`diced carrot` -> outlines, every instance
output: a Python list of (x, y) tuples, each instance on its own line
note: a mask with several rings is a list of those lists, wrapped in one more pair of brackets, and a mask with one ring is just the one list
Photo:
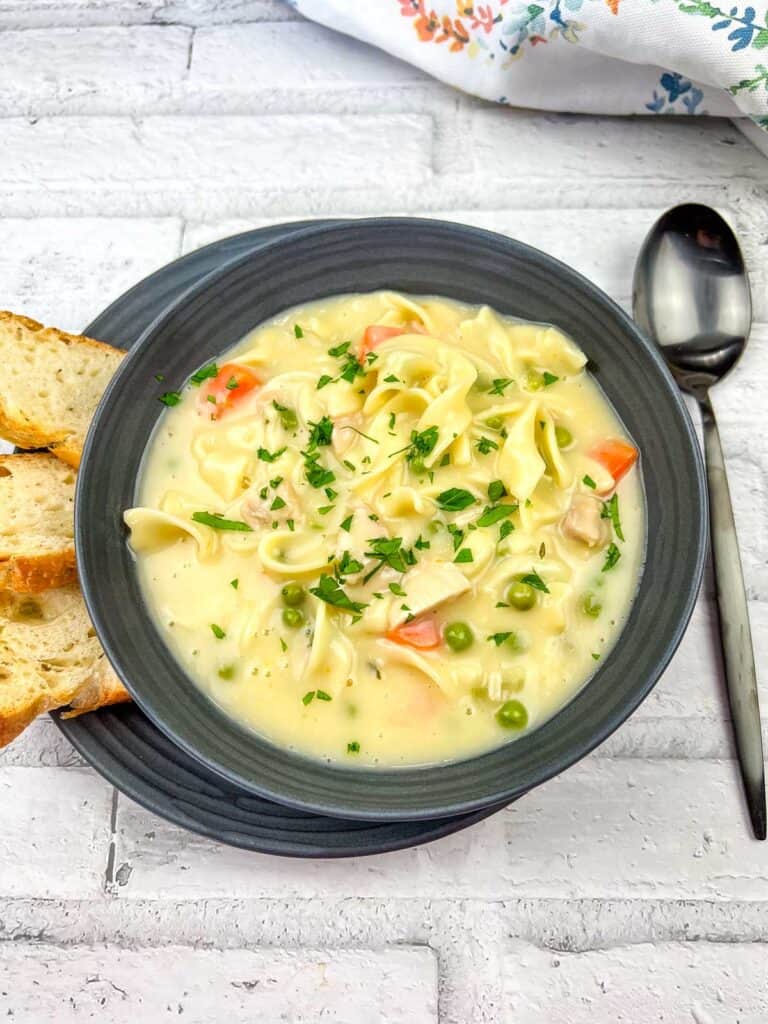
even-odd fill
[(386, 638), (396, 643), (420, 649), (433, 649), (441, 645), (441, 636), (434, 619), (429, 617), (414, 619), (391, 630), (386, 634)]
[(413, 321), (400, 326), (371, 325), (366, 328), (361, 345), (359, 358), (362, 363), (368, 354), (382, 343), (394, 337), (409, 333), (427, 334), (426, 330), (421, 323)]
[(589, 455), (603, 466), (611, 475), (617, 484), (636, 462), (639, 453), (635, 447), (627, 442), (620, 439), (609, 439), (602, 442), (590, 451)]
[(201, 387), (198, 400), (202, 411), (215, 419), (223, 412), (231, 409), (243, 398), (254, 389), (261, 386), (262, 382), (256, 373), (246, 366), (230, 363), (222, 366), (216, 376), (205, 381)]

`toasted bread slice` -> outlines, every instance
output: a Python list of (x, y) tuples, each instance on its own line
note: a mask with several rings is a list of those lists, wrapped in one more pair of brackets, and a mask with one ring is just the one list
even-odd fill
[(0, 748), (10, 743), (38, 714), (70, 704), (75, 715), (130, 698), (114, 674), (98, 642), (77, 586), (73, 585), (32, 596), (17, 595), (8, 591), (0, 593)]
[(51, 454), (40, 452), (0, 456), (0, 589), (9, 589), (19, 593), (32, 593), (73, 583), (77, 580), (73, 535), (73, 512), (76, 472)]
[(88, 426), (101, 396), (123, 357), (124, 353), (105, 344), (85, 337), (68, 334), (6, 311), (0, 311), (0, 363), (3, 369), (0, 379), (0, 435), (23, 448), (50, 448), (53, 453), (73, 467), (78, 468)]

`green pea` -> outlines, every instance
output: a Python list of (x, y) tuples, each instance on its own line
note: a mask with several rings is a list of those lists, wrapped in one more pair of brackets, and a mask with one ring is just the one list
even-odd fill
[(303, 587), (299, 583), (292, 582), (285, 585), (281, 591), (284, 604), (291, 608), (297, 607), (304, 602), (306, 595)]
[(458, 652), (465, 650), (472, 645), (474, 638), (471, 628), (466, 623), (460, 622), (455, 622), (446, 626), (444, 633), (444, 637), (445, 641), (451, 649)]
[(289, 408), (284, 408), (279, 413), (281, 424), (285, 430), (295, 430), (298, 425), (298, 421), (297, 416), (294, 410)]
[(561, 425), (557, 425), (555, 428), (555, 437), (559, 448), (568, 448), (573, 442), (573, 435), (567, 428)]
[(536, 603), (537, 597), (535, 589), (530, 585), (521, 581), (515, 581), (510, 587), (507, 593), (507, 602), (514, 608), (521, 611), (530, 610)]
[(283, 623), (290, 628), (299, 628), (304, 622), (304, 614), (300, 609), (293, 607), (283, 609), (282, 616)]
[(420, 457), (415, 457), (410, 463), (412, 471), (417, 475), (421, 476), (426, 472), (426, 468), (424, 462)]
[(586, 616), (597, 618), (600, 614), (602, 610), (602, 604), (593, 593), (589, 592), (584, 595), (582, 602), (582, 610)]
[(530, 369), (526, 372), (525, 379), (525, 386), (528, 391), (538, 391), (543, 389), (545, 385), (544, 377), (542, 373), (534, 369)]
[(491, 416), (485, 420), (485, 423), (488, 428), (495, 431), (500, 431), (503, 426), (503, 418), (500, 416)]
[(528, 712), (523, 703), (515, 698), (504, 703), (495, 715), (498, 722), (503, 728), (521, 730), (528, 724)]

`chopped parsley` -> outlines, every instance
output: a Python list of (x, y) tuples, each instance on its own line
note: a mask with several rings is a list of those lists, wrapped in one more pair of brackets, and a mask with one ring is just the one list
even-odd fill
[(497, 502), (508, 493), (505, 486), (501, 480), (495, 480), (488, 484), (488, 496), (490, 501)]
[(353, 518), (353, 514), (351, 514), (340, 524), (340, 528), (346, 532), (350, 531)]
[(316, 691), (308, 691), (302, 698), (302, 703), (306, 706), (310, 704), (316, 695)]
[(192, 520), (196, 522), (216, 529), (245, 532), (253, 532), (251, 527), (246, 523), (241, 521), (225, 519), (221, 514), (201, 511), (192, 513)]
[(266, 449), (260, 446), (257, 453), (259, 460), (270, 463), (275, 462), (286, 450), (285, 446), (274, 452), (270, 452)]
[(552, 385), (560, 379), (559, 377), (547, 371), (544, 371), (542, 377), (544, 386), (546, 387)]
[(496, 647), (500, 646), (514, 636), (514, 631), (507, 631), (505, 632), (498, 632), (487, 637), (487, 641), (495, 643)]
[(606, 552), (606, 558), (601, 571), (606, 572), (613, 568), (617, 563), (621, 557), (621, 553), (618, 547), (614, 543), (610, 543)]
[(295, 338), (299, 339), (303, 338), (304, 334), (303, 330), (298, 324), (294, 324), (294, 329), (293, 327)]
[(358, 376), (366, 376), (366, 370), (360, 364), (355, 354), (347, 353), (338, 380), (344, 380), (349, 383), (353, 383)]
[(311, 451), (320, 446), (326, 446), (331, 445), (334, 423), (327, 415), (322, 417), (317, 423), (310, 421), (308, 425), (310, 429), (309, 438), (309, 450)]
[(274, 499), (270, 507), (270, 511), (275, 511), (284, 508), (286, 504), (285, 500), (277, 494)]
[(316, 387), (317, 391), (321, 389), (333, 382), (334, 379), (331, 375), (323, 374), (318, 380)]
[(454, 524), (447, 524), (447, 531), (451, 534), (453, 541), (453, 547), (454, 551), (458, 550), (462, 543), (465, 535), (465, 531), (460, 529)]
[(619, 511), (619, 500), (618, 495), (614, 493), (608, 501), (602, 503), (601, 519), (610, 519), (617, 538), (622, 541), (625, 540), (622, 529)]
[(485, 455), (489, 454), (493, 450), (498, 450), (498, 443), (487, 437), (483, 436), (479, 441), (476, 447), (480, 454)]
[(288, 646), (284, 639), (285, 638), (279, 637), (282, 652), (284, 653), (288, 650)]
[(236, 377), (235, 376), (231, 376), (224, 387), (228, 390), (232, 390), (237, 389), (240, 385)]
[(337, 575), (340, 577), (347, 575), (359, 573), (363, 568), (362, 563), (352, 557), (349, 551), (345, 551), (342, 556), (337, 565)]
[(393, 582), (389, 584), (389, 589), (394, 595), (402, 597), (406, 597), (407, 596), (405, 591), (399, 583)]
[(169, 391), (159, 396), (159, 401), (165, 405), (171, 407), (177, 405), (181, 401), (182, 397), (180, 393), (176, 391)]
[(470, 548), (461, 548), (453, 561), (460, 564), (473, 562), (473, 554)]
[(316, 692), (316, 696), (317, 700), (329, 702), (332, 700), (332, 697), (326, 692), (319, 689)]
[(504, 540), (510, 533), (514, 531), (515, 527), (509, 520), (505, 520), (501, 525), (499, 535), (499, 541)]
[(206, 397), (206, 401), (207, 401), (212, 404), (216, 405), (217, 404), (217, 400), (215, 396), (209, 393)]
[(384, 378), (384, 382), (389, 383), (401, 383), (400, 379), (394, 374), (390, 374)]
[(162, 373), (158, 373), (154, 375), (154, 379), (158, 382), (160, 383), (165, 381), (165, 377)]
[(335, 578), (326, 574), (321, 574), (316, 587), (310, 589), (310, 593), (326, 603), (343, 611), (357, 615), (361, 613), (367, 604), (351, 600), (341, 587)]
[(591, 657), (595, 660), (600, 660), (601, 656), (601, 654), (597, 653), (592, 653)]
[(513, 378), (497, 378), (492, 380), (492, 386), (488, 392), (491, 395), (496, 395), (503, 396), (505, 389), (513, 383)]
[(360, 749), (360, 743), (357, 741), (352, 741), (347, 744), (347, 753), (359, 753)]
[(285, 406), (280, 405), (277, 401), (273, 401), (273, 406), (278, 413), (281, 424), (285, 430), (295, 430), (298, 425), (298, 420), (295, 411)]
[(374, 559), (377, 563), (374, 567), (363, 579), (366, 583), (385, 565), (400, 573), (406, 572), (409, 566), (415, 564), (415, 558), (411, 551), (402, 547), (402, 538), (398, 537), (394, 538), (381, 537), (370, 540), (370, 550), (365, 552), (366, 557)]
[(451, 460), (450, 454), (449, 452), (445, 452), (440, 460), (439, 467), (444, 467), (450, 464)]
[(596, 483), (591, 476), (585, 475), (583, 478), (583, 483), (588, 487), (592, 489), (596, 489)]
[(545, 593), (550, 593), (548, 587), (536, 571), (532, 570), (531, 572), (521, 578), (521, 582), (525, 583), (537, 590), (541, 591)]
[(436, 501), (439, 507), (446, 511), (459, 511), (464, 509), (477, 502), (477, 500), (468, 490), (457, 488), (451, 488), (437, 495)]
[(212, 623), (210, 626), (212, 632), (217, 639), (224, 639), (226, 635), (225, 631), (216, 623)]
[(427, 540), (422, 539), (420, 534), (414, 544), (414, 548), (418, 550), (429, 549), (431, 546), (431, 542)]
[(487, 506), (477, 522), (477, 526), (482, 527), (491, 526), (513, 514), (518, 508), (517, 504)]
[(214, 362), (203, 367), (194, 373), (190, 379), (190, 383), (195, 386), (200, 386), (205, 380), (216, 377), (219, 371), (216, 363)]
[(404, 451), (407, 452), (406, 459), (409, 463), (418, 460), (423, 461), (434, 449), (438, 440), (438, 430), (437, 426), (432, 426), (420, 432), (412, 430), (409, 444), (398, 450), (390, 454), (390, 458)]
[(239, 586), (239, 580), (238, 578), (234, 578), (234, 579), (230, 581), (230, 585), (233, 589), (237, 590)]
[(336, 346), (328, 349), (328, 354), (335, 358), (345, 355), (350, 347), (351, 343), (352, 342), (348, 341)]
[(318, 454), (309, 454), (305, 453), (305, 475), (307, 480), (311, 486), (318, 489), (326, 487), (335, 481), (335, 474), (318, 463)]

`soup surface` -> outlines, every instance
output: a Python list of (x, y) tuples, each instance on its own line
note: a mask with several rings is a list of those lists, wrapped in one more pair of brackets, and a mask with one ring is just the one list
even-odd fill
[(281, 745), (341, 763), (399, 765), (459, 759), (498, 745), (546, 720), (583, 685), (616, 638), (634, 596), (644, 545), (643, 501), (635, 451), (610, 405), (586, 370), (582, 351), (556, 328), (522, 322), (446, 299), (379, 292), (336, 297), (292, 309), (257, 328), (215, 364), (203, 367), (178, 391), (161, 396), (167, 407), (146, 454), (137, 508), (125, 512), (145, 596), (165, 640), (186, 671), (227, 713)]

